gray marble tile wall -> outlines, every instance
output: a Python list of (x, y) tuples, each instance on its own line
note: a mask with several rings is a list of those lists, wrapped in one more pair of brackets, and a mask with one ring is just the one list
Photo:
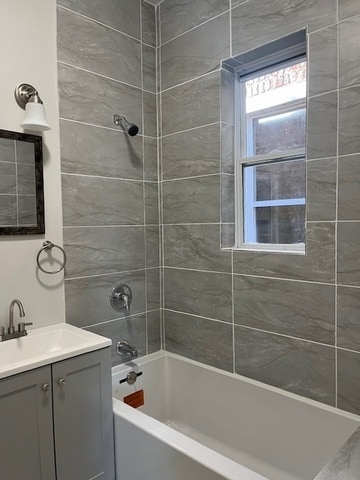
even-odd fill
[[(360, 138), (358, 125), (360, 120), (360, 6), (359, 0), (163, 0), (159, 7), (158, 54), (160, 68), (158, 72), (161, 170), (161, 216), (163, 287), (162, 294), (164, 346), (167, 350), (256, 379), (346, 410), (360, 414), (360, 227)], [(259, 253), (221, 249), (221, 245), (232, 245), (234, 229), (231, 207), (221, 210), (220, 203), (232, 202), (231, 195), (225, 196), (233, 182), (233, 118), (231, 82), (220, 66), (220, 60), (241, 54), (306, 27), (308, 35), (309, 95), (307, 150), (307, 238), (306, 255)], [(221, 220), (226, 228), (220, 229)]]
[[(85, 0), (57, 0), (59, 96), (61, 141), (64, 244), (68, 257), (65, 282), (67, 322), (107, 336), (113, 340), (113, 364), (128, 360), (117, 355), (115, 349), (116, 342), (125, 338), (137, 347), (140, 355), (158, 350), (161, 346), (160, 331), (160, 285), (157, 146), (156, 91), (156, 46), (155, 7), (141, 0), (105, 0), (101, 2), (89, 2)], [(113, 285), (127, 283), (134, 293), (130, 313), (114, 311), (110, 304), (109, 295)], [(140, 134), (131, 138), (112, 123), (113, 114), (123, 115), (140, 127)]]

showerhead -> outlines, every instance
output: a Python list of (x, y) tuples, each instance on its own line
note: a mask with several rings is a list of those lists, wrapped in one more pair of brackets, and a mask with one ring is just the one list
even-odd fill
[(132, 136), (136, 136), (138, 134), (139, 130), (138, 126), (134, 124), (128, 124), (127, 130), (129, 135)]
[(120, 116), (116, 114), (113, 117), (113, 121), (115, 125), (120, 125), (123, 129), (125, 131), (131, 136), (135, 136), (137, 135), (139, 131), (139, 127), (135, 124), (128, 122), (124, 116)]

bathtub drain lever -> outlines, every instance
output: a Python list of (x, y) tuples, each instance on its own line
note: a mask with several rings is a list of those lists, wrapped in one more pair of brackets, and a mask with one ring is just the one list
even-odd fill
[(137, 378), (143, 374), (143, 372), (139, 372), (137, 373), (134, 371), (132, 371), (127, 374), (126, 378), (121, 379), (119, 382), (119, 384), (125, 383), (126, 381), (129, 385), (133, 385), (136, 382)]

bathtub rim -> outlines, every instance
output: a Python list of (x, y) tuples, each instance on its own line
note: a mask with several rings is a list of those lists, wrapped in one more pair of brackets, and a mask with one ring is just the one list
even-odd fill
[(177, 354), (163, 350), (158, 351), (141, 357), (137, 359), (124, 363), (112, 367), (112, 377), (126, 371), (139, 369), (143, 364), (163, 358), (171, 358), (191, 364), (234, 379), (237, 381), (242, 381), (249, 384), (300, 402), (344, 417), (358, 422), (360, 428), (360, 415), (355, 414), (341, 409), (337, 407), (326, 404), (285, 390), (236, 373), (229, 372), (216, 367), (211, 366)]

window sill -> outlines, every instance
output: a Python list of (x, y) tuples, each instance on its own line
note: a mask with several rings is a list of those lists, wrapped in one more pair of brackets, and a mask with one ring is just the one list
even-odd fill
[(287, 245), (289, 244), (243, 244), (239, 246), (229, 247), (223, 247), (222, 250), (227, 251), (241, 251), (263, 253), (291, 254), (294, 255), (306, 255), (305, 244)]

